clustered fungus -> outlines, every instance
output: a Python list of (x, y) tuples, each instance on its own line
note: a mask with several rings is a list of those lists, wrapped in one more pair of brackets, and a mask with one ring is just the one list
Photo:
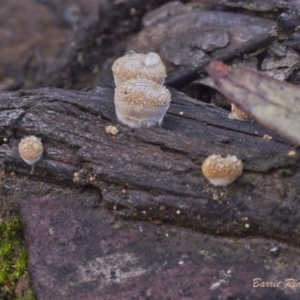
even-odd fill
[(230, 184), (238, 178), (242, 174), (243, 170), (243, 166), (241, 160), (234, 156), (227, 155), (224, 159), (221, 155), (217, 155), (213, 154), (205, 159), (202, 165), (202, 171), (205, 177), (215, 186), (226, 186)]
[(160, 57), (157, 53), (151, 52), (147, 54), (140, 54), (130, 51), (122, 57), (116, 60), (112, 67), (116, 87), (114, 100), (117, 117), (120, 122), (132, 128), (149, 127), (156, 125), (160, 125), (169, 107), (171, 100), (171, 94), (163, 85), (166, 74), (166, 69)]
[(250, 119), (248, 115), (234, 104), (232, 102), (231, 105), (231, 112), (228, 116), (229, 119), (234, 119), (242, 121), (249, 121)]
[(27, 136), (21, 140), (18, 147), (19, 153), (21, 157), (27, 164), (32, 166), (31, 174), (32, 173), (33, 173), (34, 168), (34, 164), (40, 159), (44, 150), (43, 146), (40, 140), (40, 139), (35, 136)]
[(119, 130), (118, 131), (117, 127), (110, 125), (109, 125), (105, 127), (105, 130), (107, 134), (116, 135), (118, 134)]

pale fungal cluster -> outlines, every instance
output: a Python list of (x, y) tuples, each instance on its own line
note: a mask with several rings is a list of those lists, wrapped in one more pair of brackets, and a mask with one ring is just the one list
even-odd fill
[[(170, 105), (171, 99), (171, 95), (168, 89), (163, 85), (166, 75), (166, 69), (158, 54), (151, 52), (147, 54), (138, 54), (131, 51), (115, 61), (112, 67), (115, 84), (116, 86), (114, 100), (117, 117), (120, 122), (132, 128), (149, 127), (157, 124), (160, 125)], [(215, 186), (227, 186), (237, 179), (243, 173), (243, 165), (240, 159), (235, 156), (228, 155), (224, 157), (214, 154), (206, 158), (202, 165), (202, 171), (205, 177)], [(44, 149), (40, 139), (34, 136), (29, 136), (22, 139), (18, 147), (20, 155), (25, 162), (32, 166), (41, 158)], [(231, 104), (231, 113), (228, 117), (232, 119), (236, 119), (245, 121), (250, 119), (247, 115), (234, 104)], [(119, 131), (116, 126), (109, 125), (105, 127), (106, 134), (116, 135)], [(79, 172), (75, 172), (73, 180), (75, 183), (79, 182)], [(287, 155), (292, 156), (296, 155), (295, 151), (290, 151)], [(94, 181), (97, 177), (91, 176), (89, 180)], [(160, 211), (166, 210), (164, 206), (161, 206)], [(180, 209), (175, 214), (181, 214)], [(183, 111), (178, 114), (183, 115)]]
[(105, 127), (106, 133), (109, 134), (113, 135), (117, 135), (119, 131), (117, 128), (117, 127), (110, 125), (109, 125)]
[(228, 116), (229, 119), (234, 119), (242, 121), (249, 121), (250, 119), (248, 115), (234, 104), (232, 102), (231, 105), (231, 112)]
[(166, 69), (158, 54), (151, 52), (147, 54), (139, 54), (132, 51), (115, 61), (112, 67), (115, 84), (116, 86), (114, 100), (117, 117), (120, 122), (132, 128), (149, 127), (156, 125), (160, 125), (169, 107), (171, 99), (171, 95), (168, 89), (163, 86), (164, 80), (166, 76)]
[(29, 136), (24, 138), (20, 141), (18, 148), (19, 152), (19, 153), (21, 157), (27, 164), (32, 166), (31, 173), (33, 173), (34, 169), (34, 164), (39, 161), (41, 157), (44, 150), (43, 146), (39, 138), (38, 138), (34, 136)]
[(224, 159), (221, 155), (217, 155), (213, 154), (205, 159), (202, 165), (202, 171), (205, 177), (215, 186), (226, 186), (230, 184), (238, 178), (242, 174), (243, 170), (243, 166), (241, 160), (234, 156), (227, 155)]

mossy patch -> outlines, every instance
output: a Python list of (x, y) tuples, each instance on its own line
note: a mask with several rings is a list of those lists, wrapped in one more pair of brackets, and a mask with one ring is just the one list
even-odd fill
[(29, 279), (27, 271), (27, 263), (28, 259), (27, 252), (24, 246), (22, 235), (22, 227), (20, 221), (16, 216), (12, 216), (10, 220), (7, 222), (0, 220), (0, 299), (5, 300), (34, 300), (35, 298), (32, 291), (29, 287)]

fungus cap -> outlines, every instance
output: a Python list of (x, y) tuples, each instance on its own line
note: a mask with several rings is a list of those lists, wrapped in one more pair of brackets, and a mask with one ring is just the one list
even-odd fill
[(248, 115), (234, 104), (232, 102), (231, 104), (231, 112), (228, 116), (228, 118), (232, 119), (236, 119), (242, 121), (249, 121), (250, 119)]
[(21, 140), (18, 147), (19, 153), (21, 157), (27, 164), (32, 165), (38, 161), (40, 159), (44, 149), (40, 139), (34, 136), (27, 136)]
[(202, 171), (204, 175), (213, 185), (218, 186), (226, 186), (230, 184), (235, 180), (241, 175), (243, 170), (243, 166), (241, 160), (234, 156), (228, 155), (224, 158), (219, 155), (213, 154), (205, 159), (202, 165)]
[(138, 54), (132, 51), (128, 51), (124, 56), (117, 59), (113, 64), (112, 69), (114, 77), (115, 85), (118, 86), (122, 83), (128, 80), (135, 78), (142, 78), (151, 80), (163, 85), (166, 74), (166, 69), (160, 57), (157, 53), (151, 52), (147, 54)]
[(137, 79), (131, 79), (116, 87), (114, 100), (117, 117), (120, 122), (132, 128), (149, 127), (157, 124), (160, 125), (170, 104), (171, 99), (171, 95), (168, 89), (161, 85), (153, 81), (139, 78)]
[(113, 135), (117, 135), (119, 131), (117, 128), (117, 127), (110, 125), (109, 125), (105, 127), (106, 133)]

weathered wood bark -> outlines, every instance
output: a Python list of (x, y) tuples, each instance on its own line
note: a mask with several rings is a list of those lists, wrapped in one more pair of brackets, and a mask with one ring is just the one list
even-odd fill
[[(161, 128), (154, 128), (134, 130), (117, 124), (113, 101), (113, 90), (99, 88), (88, 91), (72, 91), (47, 88), (36, 90), (0, 94), (1, 111), (0, 116), (1, 136), (2, 140), (6, 138), (9, 142), (2, 142), (0, 156), (7, 172), (15, 172), (39, 181), (48, 181), (67, 186), (96, 187), (101, 194), (102, 202), (117, 215), (133, 218), (164, 221), (190, 227), (197, 230), (218, 235), (241, 236), (256, 236), (276, 239), (295, 245), (300, 242), (299, 213), (300, 194), (298, 157), (289, 156), (288, 152), (294, 147), (254, 122), (244, 122), (234, 121), (227, 118), (228, 112), (220, 108), (198, 102), (174, 90), (171, 106)], [(204, 158), (212, 153), (235, 154), (244, 161), (244, 175), (228, 188), (214, 188), (201, 174), (201, 164)], [(22, 161), (18, 154), (17, 146), (21, 137), (32, 134), (42, 138), (45, 149), (43, 159), (36, 165), (34, 174), (30, 175), (31, 168)], [(105, 131), (105, 125), (114, 124), (121, 130), (116, 136), (108, 135)], [(265, 134), (272, 136), (272, 140), (262, 139)]]

